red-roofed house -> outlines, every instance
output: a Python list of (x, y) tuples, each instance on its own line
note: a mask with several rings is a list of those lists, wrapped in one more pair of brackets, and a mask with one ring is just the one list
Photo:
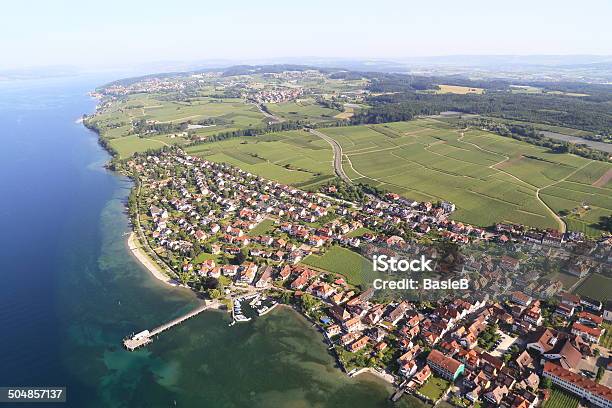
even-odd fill
[(446, 356), (437, 350), (433, 349), (429, 354), (427, 358), (427, 363), (432, 369), (434, 371), (444, 378), (453, 381), (464, 371), (464, 364), (450, 357)]
[(579, 322), (574, 322), (571, 329), (571, 333), (581, 337), (585, 340), (591, 343), (598, 343), (602, 333), (602, 329), (587, 326)]

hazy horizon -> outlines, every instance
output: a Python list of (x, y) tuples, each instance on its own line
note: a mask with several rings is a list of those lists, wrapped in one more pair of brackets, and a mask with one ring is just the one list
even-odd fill
[(402, 2), (382, 1), (375, 5), (364, 2), (325, 2), (317, 0), (303, 4), (289, 4), (275, 0), (260, 4), (241, 2), (205, 5), (193, 0), (178, 1), (169, 9), (160, 2), (122, 2), (111, 0), (93, 10), (73, 0), (57, 2), (26, 1), (5, 6), (5, 22), (0, 29), (0, 49), (5, 57), (0, 64), (2, 70), (52, 66), (70, 66), (96, 68), (126, 67), (148, 63), (223, 60), (234, 61), (267, 60), (285, 61), (298, 58), (370, 59), (400, 61), (412, 58), (467, 55), (507, 56), (511, 55), (540, 56), (581, 55), (612, 56), (612, 29), (607, 22), (607, 16), (612, 15), (612, 4), (604, 0), (594, 0), (584, 8), (572, 2), (544, 0), (539, 2), (517, 1), (511, 7), (478, 0), (467, 5), (445, 0), (432, 4), (411, 4)]

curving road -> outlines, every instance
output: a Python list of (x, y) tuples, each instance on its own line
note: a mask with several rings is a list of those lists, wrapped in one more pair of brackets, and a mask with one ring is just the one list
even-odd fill
[(281, 123), (285, 121), (284, 119), (279, 117), (279, 116), (274, 115), (267, 110), (263, 105), (263, 104), (254, 103), (261, 113), (269, 119), (270, 119), (272, 123)]
[(344, 181), (350, 184), (352, 183), (351, 179), (347, 176), (342, 167), (342, 149), (340, 145), (337, 141), (322, 133), (314, 129), (309, 129), (310, 133), (319, 137), (328, 142), (332, 146), (333, 150), (334, 157), (333, 164), (335, 173)]

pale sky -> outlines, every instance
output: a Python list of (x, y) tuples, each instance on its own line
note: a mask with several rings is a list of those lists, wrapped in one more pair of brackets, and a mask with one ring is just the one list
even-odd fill
[(489, 54), (551, 55), (586, 54), (612, 55), (612, 0), (521, 0), (503, 1), (489, 0), (363, 1), (326, 0), (282, 1), (132, 0), (77, 1), (73, 0), (6, 0), (0, 9), (0, 69), (56, 65), (72, 65), (106, 68), (155, 61), (188, 61), (214, 59), (244, 60), (262, 58), (284, 58), (305, 56), (351, 58), (396, 58), (466, 54), (480, 55)]

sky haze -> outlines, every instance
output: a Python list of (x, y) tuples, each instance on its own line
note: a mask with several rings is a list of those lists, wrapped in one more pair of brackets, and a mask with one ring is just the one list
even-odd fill
[(278, 1), (251, 2), (247, 1), (212, 2), (189, 0), (167, 2), (111, 0), (96, 3), (68, 0), (54, 2), (26, 0), (3, 5), (3, 23), (0, 27), (1, 69), (56, 65), (74, 65), (86, 67), (109, 67), (169, 60), (182, 61), (216, 59), (246, 60), (260, 58), (285, 58), (307, 56), (351, 58), (381, 58), (394, 59), (419, 56), (470, 54), (514, 54), (527, 55), (612, 54), (612, 26), (608, 21), (612, 13), (612, 3), (608, 0), (593, 0), (583, 3), (564, 0), (516, 0), (512, 2), (473, 1), (461, 2), (447, 0), (424, 2), (392, 1), (332, 1), (310, 0), (306, 2)]

